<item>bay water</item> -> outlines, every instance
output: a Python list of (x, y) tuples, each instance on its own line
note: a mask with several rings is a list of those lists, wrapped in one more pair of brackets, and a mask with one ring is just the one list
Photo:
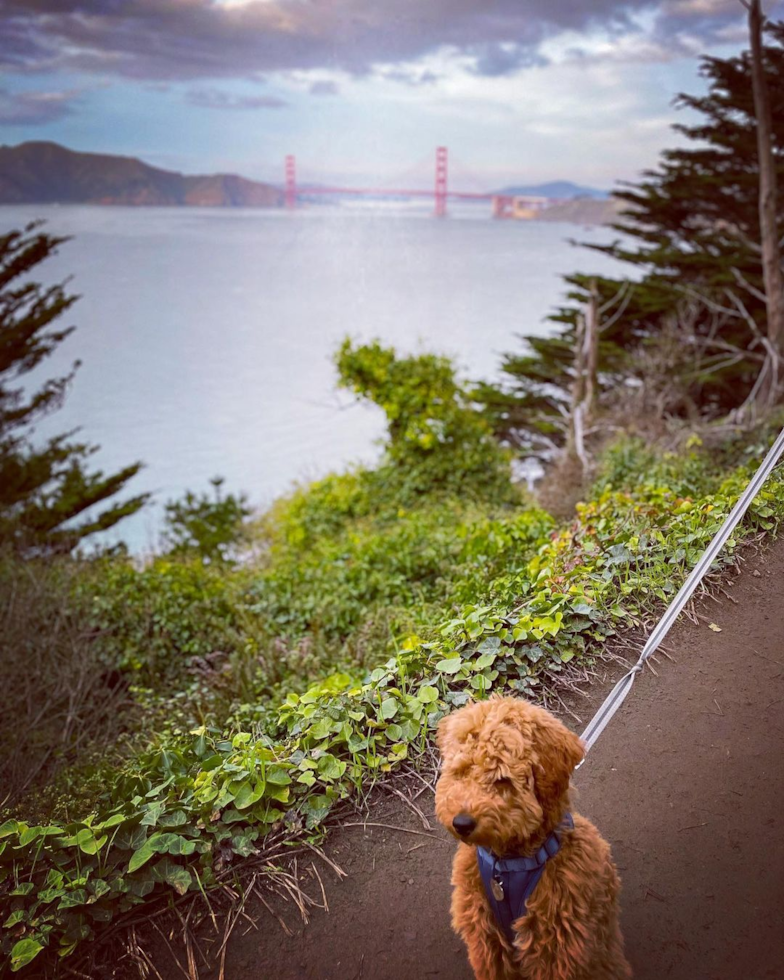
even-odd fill
[(436, 221), (425, 206), (383, 208), (315, 207), (291, 213), (261, 210), (11, 206), (0, 209), (0, 220), (7, 231), (42, 217), (50, 234), (73, 236), (34, 276), (46, 284), (71, 276), (70, 289), (82, 297), (63, 320), (78, 327), (30, 380), (39, 381), (65, 371), (75, 359), (82, 363), (63, 407), (38, 425), (36, 439), (78, 427), (81, 439), (101, 445), (93, 464), (109, 472), (138, 459), (146, 465), (127, 492), (152, 491), (153, 504), (108, 534), (141, 554), (158, 545), (163, 503), (189, 490), (207, 490), (210, 477), (224, 476), (226, 490), (246, 492), (253, 506), (261, 509), (295, 483), (377, 457), (385, 422), (380, 410), (337, 390), (333, 354), (346, 335), (362, 342), (376, 338), (404, 352), (433, 351), (453, 357), (464, 379), (497, 379), (502, 352), (522, 350), (519, 334), (543, 334), (553, 328), (545, 319), (564, 297), (562, 275), (577, 270), (604, 274), (619, 269), (610, 258), (570, 245), (570, 237), (605, 243), (616, 236), (610, 229), (492, 220), (484, 206), (467, 205)]

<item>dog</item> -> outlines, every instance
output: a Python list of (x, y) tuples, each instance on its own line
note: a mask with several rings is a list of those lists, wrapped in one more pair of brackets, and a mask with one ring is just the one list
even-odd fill
[[(460, 841), (453, 865), (452, 926), (467, 945), (468, 956), (477, 980), (628, 980), (633, 973), (624, 955), (619, 919), (619, 878), (607, 843), (589, 820), (569, 812), (569, 780), (584, 755), (582, 742), (550, 713), (517, 698), (493, 696), (488, 700), (467, 705), (440, 721), (436, 740), (442, 756), (442, 771), (436, 787), (436, 814), (440, 822)], [(533, 869), (533, 889), (526, 879), (509, 877), (522, 864)], [(528, 894), (520, 902), (522, 884)]]

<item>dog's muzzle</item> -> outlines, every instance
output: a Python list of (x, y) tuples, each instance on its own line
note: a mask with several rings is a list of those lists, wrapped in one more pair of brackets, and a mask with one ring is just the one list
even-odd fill
[(473, 832), (477, 825), (476, 819), (465, 813), (459, 813), (454, 818), (452, 822), (453, 827), (458, 834), (462, 837), (467, 837)]

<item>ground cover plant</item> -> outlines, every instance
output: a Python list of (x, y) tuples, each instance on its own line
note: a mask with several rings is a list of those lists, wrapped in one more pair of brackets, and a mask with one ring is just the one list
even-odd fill
[[(668, 456), (626, 439), (607, 452), (597, 482), (571, 522), (563, 527), (524, 500), (516, 506), (493, 497), (484, 514), (463, 510), (452, 539), (446, 532), (455, 502), (439, 491), (413, 519), (417, 531), (442, 528), (445, 581), (406, 582), (409, 571), (439, 565), (438, 554), (400, 558), (401, 550), (416, 548), (417, 534), (406, 537), (407, 509), (371, 508), (364, 487), (375, 478), (361, 472), (328, 479), (282, 503), (260, 530), (269, 547), (265, 566), (241, 572), (247, 609), (260, 605), (259, 621), (293, 608), (288, 642), (307, 635), (313, 623), (336, 646), (364, 626), (360, 612), (339, 597), (354, 535), (360, 561), (364, 542), (391, 534), (379, 554), (345, 590), (366, 587), (382, 567), (392, 576), (379, 593), (383, 605), (396, 591), (419, 631), (385, 636), (372, 663), (346, 659), (345, 670), (330, 673), (326, 660), (315, 667), (319, 680), (267, 699), (234, 700), (230, 714), (188, 728), (174, 724), (121, 763), (83, 818), (35, 823), (12, 816), (0, 826), (3, 949), (13, 972), (56, 953), (66, 956), (108, 922), (155, 897), (200, 892), (235, 863), (261, 852), (271, 831), (291, 838), (318, 834), (331, 809), (416, 757), (445, 711), (502, 688), (531, 698), (573, 663), (590, 663), (617, 629), (643, 622), (671, 596), (729, 510), (756, 463), (754, 446), (745, 461), (738, 446), (707, 453), (695, 438), (686, 452)], [(749, 517), (721, 560), (729, 562), (738, 538), (774, 529), (784, 516), (784, 476), (778, 472), (755, 501)], [(312, 591), (334, 589), (342, 614), (333, 620), (310, 605)], [(308, 554), (321, 548), (312, 568), (301, 573), (295, 556)], [(318, 569), (336, 567), (334, 580)], [(293, 575), (281, 596), (281, 580)]]

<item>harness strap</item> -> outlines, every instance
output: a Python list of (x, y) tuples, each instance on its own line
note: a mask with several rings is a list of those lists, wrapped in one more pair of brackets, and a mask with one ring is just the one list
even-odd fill
[(552, 832), (534, 856), (499, 857), (487, 848), (477, 846), (477, 861), (486, 896), (497, 923), (511, 944), (514, 940), (513, 922), (527, 914), (526, 904), (543, 874), (547, 861), (558, 853), (561, 847), (560, 834), (563, 830), (572, 829), (574, 824), (571, 814), (567, 813), (558, 828)]

